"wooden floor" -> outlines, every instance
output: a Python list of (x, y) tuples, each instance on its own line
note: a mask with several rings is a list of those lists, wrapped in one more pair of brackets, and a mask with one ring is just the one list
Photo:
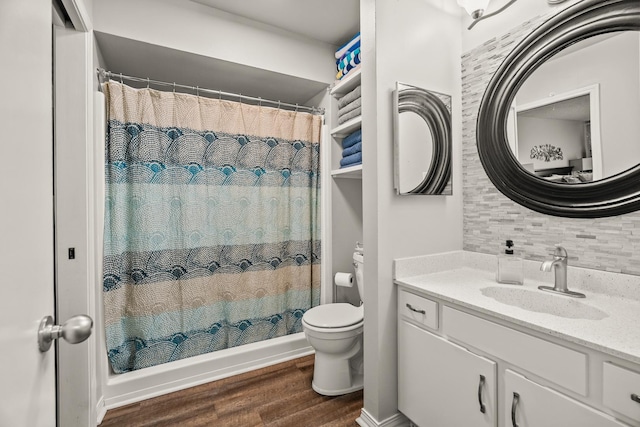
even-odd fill
[(321, 396), (312, 390), (311, 383), (313, 372), (313, 355), (191, 388), (108, 411), (100, 427), (177, 426), (181, 427), (204, 426), (224, 427), (279, 426), (313, 427), (318, 426), (346, 427), (357, 426), (355, 420), (360, 414), (363, 403), (362, 391), (335, 397)]

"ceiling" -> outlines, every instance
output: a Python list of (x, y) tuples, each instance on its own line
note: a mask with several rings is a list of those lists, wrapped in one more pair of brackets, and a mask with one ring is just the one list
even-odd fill
[(359, 30), (359, 0), (250, 0), (191, 0), (201, 4), (255, 21), (282, 29), (312, 39), (339, 46), (350, 40)]
[(590, 120), (590, 95), (583, 95), (573, 98), (553, 103), (540, 107), (520, 112), (518, 112), (518, 117), (532, 117), (545, 119), (566, 120), (578, 121), (585, 122)]

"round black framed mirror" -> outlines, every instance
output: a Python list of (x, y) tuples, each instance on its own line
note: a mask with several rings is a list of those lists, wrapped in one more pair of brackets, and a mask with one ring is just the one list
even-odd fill
[(514, 201), (533, 210), (553, 216), (591, 218), (613, 216), (631, 212), (640, 209), (640, 164), (618, 173), (596, 181), (585, 182), (575, 185), (556, 182), (535, 175), (526, 170), (514, 155), (509, 145), (507, 123), (511, 107), (517, 92), (534, 71), (559, 52), (579, 42), (598, 35), (615, 32), (640, 30), (640, 2), (636, 0), (583, 0), (557, 14), (532, 32), (519, 43), (499, 67), (488, 85), (480, 105), (476, 133), (478, 153), (482, 164), (492, 183), (505, 195)]

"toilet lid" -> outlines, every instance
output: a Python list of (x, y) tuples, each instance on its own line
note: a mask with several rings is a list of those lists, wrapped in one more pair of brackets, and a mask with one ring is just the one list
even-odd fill
[(363, 310), (348, 303), (333, 303), (317, 306), (307, 311), (303, 316), (303, 320), (308, 324), (312, 326), (324, 328), (340, 328), (350, 326), (363, 321)]

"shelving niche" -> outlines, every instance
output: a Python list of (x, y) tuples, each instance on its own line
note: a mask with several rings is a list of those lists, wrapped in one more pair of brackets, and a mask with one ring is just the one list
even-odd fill
[[(366, 244), (363, 240), (362, 189), (362, 164), (344, 168), (340, 168), (340, 161), (342, 157), (342, 139), (362, 127), (362, 117), (358, 116), (338, 125), (338, 100), (356, 88), (361, 82), (361, 67), (348, 74), (330, 90), (332, 108), (331, 113), (328, 117), (330, 130), (329, 153), (328, 157), (330, 164), (325, 170), (330, 173), (331, 200), (330, 219), (329, 223), (331, 228), (331, 263), (332, 279), (336, 272), (349, 272), (353, 273), (352, 260), (353, 249), (356, 241), (363, 242), (366, 250)], [(361, 299), (356, 286), (352, 288), (336, 288), (335, 300), (358, 305)]]
[[(361, 128), (362, 122), (362, 117), (358, 116), (332, 128), (331, 132), (334, 142), (331, 148), (336, 151), (337, 155), (332, 155), (332, 171), (331, 173), (334, 178), (361, 178), (362, 165), (358, 165), (341, 169), (339, 163), (341, 156), (342, 140), (353, 132)], [(357, 87), (361, 82), (361, 68), (358, 68), (346, 77), (335, 85), (331, 91), (331, 95), (336, 101)], [(334, 122), (337, 123), (337, 116)]]

